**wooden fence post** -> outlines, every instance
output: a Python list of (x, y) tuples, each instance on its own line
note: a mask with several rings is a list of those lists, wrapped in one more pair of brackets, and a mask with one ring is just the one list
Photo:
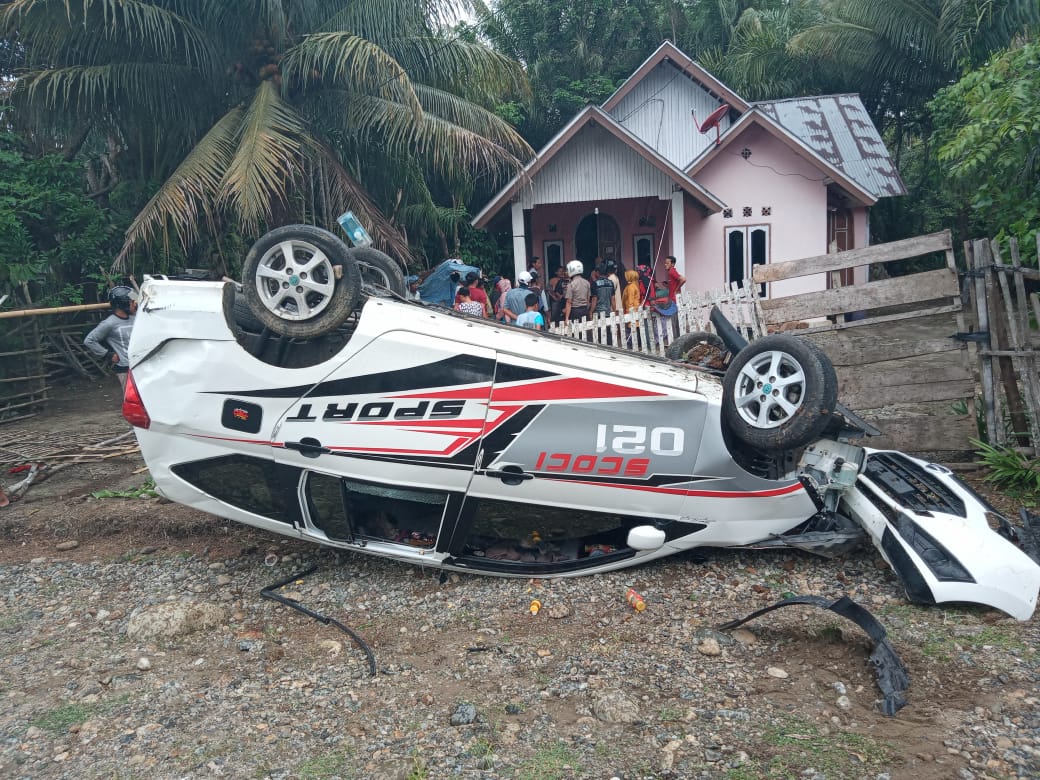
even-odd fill
[[(998, 241), (994, 239), (990, 243), (993, 260), (992, 271), (996, 284), (990, 284), (987, 289), (992, 333), (991, 346), (996, 353), (1007, 409), (1012, 428), (1012, 434), (1019, 446), (1028, 447), (1030, 426), (1016, 375), (1019, 364), (1013, 357), (1020, 347), (1018, 324), (1006, 274), (1007, 267), (1003, 264)], [(1031, 396), (1028, 380), (1025, 386), (1027, 397)]]
[(971, 295), (974, 306), (979, 333), (986, 335), (986, 341), (980, 344), (977, 352), (979, 360), (980, 381), (983, 400), (984, 417), (988, 440), (993, 444), (999, 444), (1002, 436), (1002, 426), (998, 427), (999, 414), (998, 409), (999, 400), (995, 391), (993, 357), (989, 352), (990, 348), (989, 321), (986, 290), (986, 276), (988, 272), (985, 253), (986, 241), (965, 242), (965, 252), (969, 271), (972, 277)]

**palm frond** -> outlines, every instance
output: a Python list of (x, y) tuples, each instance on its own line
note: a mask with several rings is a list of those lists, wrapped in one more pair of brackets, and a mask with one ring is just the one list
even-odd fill
[(479, 174), (500, 173), (506, 171), (517, 172), (522, 166), (522, 161), (502, 146), (467, 129), (432, 115), (425, 115), (419, 122), (402, 107), (392, 102), (368, 96), (353, 96), (345, 106), (345, 119), (362, 143), (379, 143), (390, 153), (405, 156), (412, 154), (419, 157), (440, 174), (457, 172), (461, 169)]
[(315, 155), (312, 163), (316, 168), (309, 180), (323, 185), (322, 202), (325, 212), (323, 222), (331, 225), (336, 217), (349, 208), (373, 236), (375, 246), (384, 252), (403, 261), (411, 257), (407, 241), (372, 201), (365, 189), (338, 160), (332, 150), (321, 144), (314, 144)]
[(452, 93), (417, 83), (415, 88), (424, 110), (448, 122), (465, 128), (489, 139), (508, 149), (517, 156), (526, 159), (534, 155), (534, 151), (513, 127), (499, 116)]
[(197, 237), (199, 214), (210, 212), (214, 206), (214, 194), (220, 190), (221, 183), (233, 157), (245, 111), (237, 106), (223, 116), (197, 144), (135, 218), (127, 231), (124, 245), (117, 260), (117, 267), (135, 245), (149, 241), (158, 231), (165, 232), (171, 225), (183, 246), (187, 246)]
[(0, 9), (0, 36), (17, 33), (20, 43), (26, 47), (29, 59), (52, 65), (75, 61), (91, 63), (108, 61), (98, 55), (108, 57), (118, 52), (123, 58), (138, 57), (151, 53), (158, 57), (209, 70), (215, 61), (206, 36), (188, 19), (171, 11), (160, 4), (143, 0), (82, 0), (77, 5), (66, 0), (63, 13), (54, 13), (54, 4), (31, 0), (13, 0)]
[(85, 115), (94, 112), (136, 110), (168, 121), (175, 120), (192, 125), (193, 105), (185, 99), (184, 89), (198, 88), (199, 72), (190, 67), (155, 63), (122, 63), (105, 65), (76, 66), (33, 72), (19, 79), (14, 100), (22, 99), (52, 111), (62, 110)]
[(530, 89), (525, 74), (517, 62), (481, 44), (460, 40), (449, 40), (427, 37), (398, 37), (386, 48), (405, 68), (413, 80), (456, 93), (489, 107), (509, 97), (524, 99), (530, 96)]
[(305, 87), (309, 82), (319, 81), (325, 86), (339, 86), (382, 96), (409, 106), (417, 114), (421, 112), (421, 107), (415, 95), (407, 72), (393, 57), (372, 42), (348, 32), (315, 33), (287, 52), (281, 63), (283, 76), (291, 82)]
[(301, 154), (309, 140), (303, 122), (290, 106), (281, 99), (277, 87), (270, 81), (264, 81), (259, 85), (242, 121), (237, 148), (221, 184), (220, 200), (230, 205), (248, 229), (257, 229), (270, 214), (272, 202), (287, 202), (289, 186), (299, 171)]

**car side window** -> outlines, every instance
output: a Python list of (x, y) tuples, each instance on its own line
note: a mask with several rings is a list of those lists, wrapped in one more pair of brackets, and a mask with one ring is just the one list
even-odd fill
[(352, 541), (358, 538), (393, 542), (415, 547), (432, 549), (435, 545), (449, 494), (441, 491), (421, 490), (334, 477), (317, 473), (309, 473), (307, 481), (307, 496), (312, 524), (333, 540)]
[(553, 563), (607, 555), (626, 549), (627, 532), (638, 520), (620, 515), (480, 498), (467, 500), (466, 513), (473, 512), (472, 524), (461, 555), (524, 563)]
[(301, 522), (300, 506), (297, 497), (301, 469), (277, 463), (269, 459), (235, 454), (179, 464), (172, 467), (173, 473), (198, 489), (234, 507), (274, 520), (290, 524)]

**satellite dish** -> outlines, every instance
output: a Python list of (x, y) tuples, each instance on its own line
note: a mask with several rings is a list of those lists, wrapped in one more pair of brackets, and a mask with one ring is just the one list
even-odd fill
[(722, 119), (727, 116), (730, 109), (728, 104), (724, 103), (717, 108), (705, 119), (703, 123), (697, 123), (696, 115), (692, 110), (691, 113), (695, 122), (698, 126), (699, 132), (703, 134), (707, 133), (711, 128), (715, 128), (716, 132), (716, 145), (720, 144), (720, 129), (719, 125)]

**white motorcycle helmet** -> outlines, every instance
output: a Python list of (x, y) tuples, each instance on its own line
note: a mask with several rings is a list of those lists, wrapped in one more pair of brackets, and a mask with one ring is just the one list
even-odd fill
[(574, 260), (567, 263), (566, 270), (569, 277), (583, 274), (584, 269), (581, 261), (577, 260)]

